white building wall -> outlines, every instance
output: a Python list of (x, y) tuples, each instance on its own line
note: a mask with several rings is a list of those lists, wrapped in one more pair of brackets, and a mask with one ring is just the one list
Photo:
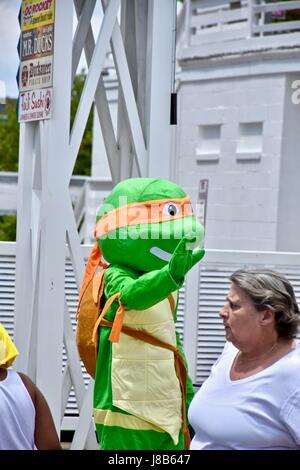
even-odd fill
[[(295, 75), (272, 70), (273, 65), (270, 61), (270, 70), (261, 75), (259, 68), (255, 74), (255, 66), (260, 66), (261, 58), (252, 64), (248, 75), (242, 77), (238, 66), (232, 65), (232, 75), (225, 78), (199, 79), (189, 80), (189, 71), (182, 74), (178, 89), (179, 98), (176, 167), (175, 172), (179, 182), (190, 194), (194, 203), (197, 203), (199, 179), (209, 179), (206, 227), (206, 248), (261, 250), (299, 250), (300, 243), (295, 240), (290, 242), (280, 240), (284, 235), (284, 230), (279, 230), (280, 221), (284, 220), (283, 214), (289, 206), (289, 223), (299, 228), (299, 221), (295, 223), (295, 201), (299, 199), (295, 176), (294, 197), (291, 196), (289, 187), (290, 174), (293, 170), (293, 153), (298, 146), (299, 133), (296, 127), (300, 125), (300, 105), (296, 108), (291, 102), (291, 81), (295, 79)], [(212, 74), (216, 75), (216, 66), (212, 64), (211, 69)], [(209, 66), (206, 65), (204, 75), (209, 75)], [(294, 199), (294, 204), (290, 206), (290, 199)], [(284, 167), (284, 178), (281, 173)], [(190, 69), (191, 77), (194, 70)], [(282, 199), (279, 204), (279, 194)]]
[[(281, 2), (280, 9), (284, 12), (280, 21), (272, 15), (274, 5), (246, 0), (235, 2), (224, 0), (190, 0), (185, 2), (185, 29), (178, 48), (178, 131), (176, 141), (176, 159), (173, 176), (191, 195), (195, 204), (200, 199), (199, 182), (208, 179), (208, 189), (206, 219), (206, 247), (216, 249), (300, 251), (300, 221), (299, 214), (300, 186), (300, 131), (300, 105), (292, 102), (296, 80), (300, 83), (300, 1)], [(300, 90), (296, 95), (300, 103)]]
[(285, 95), (285, 104), (283, 122), (282, 154), (280, 172), (279, 202), (278, 207), (277, 222), (277, 240), (276, 249), (279, 251), (300, 251), (300, 238), (299, 234), (300, 228), (300, 212), (299, 208), (300, 198), (300, 107), (299, 92), (295, 98), (299, 98), (295, 101), (291, 100), (294, 92), (293, 85), (298, 82), (298, 89), (300, 82), (300, 73), (296, 74), (290, 74), (286, 76)]

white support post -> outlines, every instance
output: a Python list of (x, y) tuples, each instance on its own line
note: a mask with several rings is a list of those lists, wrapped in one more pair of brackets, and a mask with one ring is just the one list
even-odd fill
[(20, 140), (18, 185), (17, 222), (16, 269), (16, 286), (14, 339), (21, 354), (15, 362), (15, 367), (23, 372), (28, 373), (29, 367), (29, 361), (32, 315), (32, 308), (34, 294), (33, 287), (33, 260), (31, 240), (31, 222), (32, 210), (31, 201), (32, 183), (34, 168), (34, 146), (37, 123), (20, 123)]
[(248, 34), (248, 38), (251, 38), (253, 35), (253, 27), (254, 17), (253, 4), (253, 0), (248, 0), (248, 29), (249, 33)]
[(136, 0), (135, 17), (135, 27), (136, 37), (135, 39), (136, 43), (135, 48), (136, 52), (137, 82), (137, 86), (136, 95), (138, 111), (143, 131), (144, 140), (146, 139), (145, 126), (145, 116), (146, 94), (146, 72), (147, 50), (147, 34), (148, 12), (148, 3), (143, 0)]
[[(20, 142), (16, 277), (15, 326), (15, 340), (21, 354), (16, 363), (16, 369), (28, 373), (47, 398), (58, 432), (72, 383), (80, 411), (80, 416), (72, 448), (95, 448), (96, 442), (92, 419), (92, 381), (86, 392), (80, 367), (80, 363), (65, 298), (65, 266), (67, 241), (77, 283), (80, 288), (84, 269), (84, 261), (69, 192), (69, 184), (92, 103), (95, 101), (113, 180), (116, 184), (121, 177), (120, 152), (116, 141), (105, 90), (101, 73), (110, 42), (113, 50), (124, 107), (128, 147), (124, 144), (123, 152), (132, 151), (132, 165), (128, 165), (128, 176), (135, 174), (143, 176), (169, 176), (171, 140), (170, 125), (170, 95), (172, 87), (172, 59), (174, 35), (173, 27), (175, 0), (167, 0), (159, 4), (157, 0), (136, 0), (128, 11), (127, 23), (136, 26), (130, 35), (129, 47), (137, 49), (125, 53), (126, 38), (122, 38), (118, 18), (121, 0), (102, 1), (105, 8), (102, 26), (96, 44), (93, 35), (90, 22), (95, 1), (73, 0), (79, 21), (72, 44), (73, 10), (73, 1), (55, 0), (55, 34), (53, 72), (53, 110), (51, 119), (37, 123), (21, 123)], [(89, 67), (88, 74), (70, 137), (70, 110), (72, 81), (83, 46)], [(147, 31), (136, 23), (142, 11), (151, 12), (149, 21), (145, 18), (143, 24), (147, 24)], [(62, 358), (63, 342), (67, 350), (68, 361), (64, 376), (62, 372)], [(150, 70), (147, 84), (138, 82)], [(149, 62), (142, 54), (149, 55)], [(137, 38), (142, 33), (142, 41)], [(130, 33), (125, 29), (125, 35)]]
[(86, 2), (81, 5), (81, 11), (73, 42), (72, 65), (72, 83), (75, 76), (78, 65), (80, 58), (86, 39), (90, 26), (91, 20), (95, 6), (96, 0), (89, 0), (89, 2)]
[(68, 166), (68, 176), (70, 180), (80, 146), (86, 124), (95, 94), (99, 80), (100, 74), (103, 68), (106, 55), (109, 46), (109, 42), (117, 17), (120, 4), (120, 0), (111, 0), (105, 13), (98, 38), (95, 47), (89, 70), (79, 104), (72, 130), (70, 146), (70, 156)]
[[(107, 100), (102, 76), (100, 76), (95, 96), (95, 105), (98, 115), (107, 156), (111, 174), (112, 180), (115, 184), (120, 180), (119, 162), (119, 151), (116, 140), (111, 116)], [(95, 43), (94, 37), (91, 25), (89, 27), (85, 42), (84, 49), (88, 66), (89, 66), (92, 59)], [(84, 0), (74, 0), (75, 10), (79, 19), (83, 7), (84, 9)]]
[(126, 116), (129, 127), (127, 131), (131, 136), (131, 140), (136, 160), (137, 170), (140, 176), (147, 174), (147, 150), (146, 152), (144, 137), (136, 101), (125, 50), (121, 32), (118, 24), (116, 24), (113, 31), (112, 40), (112, 47), (115, 63), (117, 69), (120, 86), (122, 90), (122, 99), (124, 100)]
[[(45, 393), (52, 411), (57, 428), (60, 429), (61, 419), (62, 356), (64, 317), (64, 292), (66, 228), (64, 209), (64, 203), (68, 194), (68, 181), (66, 177), (69, 145), (71, 86), (73, 10), (72, 2), (66, 2), (62, 0), (56, 0), (53, 87), (53, 114), (52, 119), (45, 123), (45, 127), (47, 146), (44, 150), (45, 166), (45, 179), (42, 196), (42, 215), (40, 265), (40, 286), (38, 310), (39, 318), (37, 336), (37, 367), (36, 382)], [(52, 359), (46, 362), (47, 357)]]
[[(64, 341), (68, 357), (73, 359), (68, 361), (68, 371), (67, 375), (70, 375), (71, 381), (74, 387), (76, 397), (80, 415), (72, 443), (71, 450), (77, 450), (87, 448), (87, 449), (94, 450), (98, 448), (95, 433), (94, 424), (92, 419), (93, 413), (93, 385), (94, 381), (91, 378), (87, 391), (85, 388), (80, 363), (80, 357), (75, 342), (70, 318), (67, 317), (68, 313), (68, 308), (65, 304), (64, 335)], [(68, 382), (68, 376), (65, 381)]]
[(146, 111), (147, 121), (146, 128), (148, 155), (148, 175), (152, 177), (159, 177), (170, 178), (171, 160), (171, 139), (170, 112), (171, 94), (173, 87), (172, 79), (173, 75), (172, 63), (175, 49), (174, 20), (174, 16), (176, 9), (176, 1), (171, 0), (162, 2), (158, 0), (149, 0), (148, 7), (148, 47), (147, 56), (148, 60), (147, 69), (147, 85), (146, 94), (147, 98)]
[[(131, 136), (129, 131), (128, 133), (129, 125), (128, 116), (126, 112), (126, 106), (122, 89), (123, 87), (119, 85), (117, 125), (117, 139), (120, 150), (120, 180), (126, 179), (133, 175), (134, 146), (131, 143)], [(123, 0), (121, 7), (121, 26), (122, 30), (119, 33), (119, 38), (122, 44), (124, 44), (124, 55), (128, 53), (127, 57), (128, 61), (127, 80), (130, 80), (130, 86), (133, 85), (132, 95), (135, 95), (136, 91), (136, 50), (135, 46), (130, 52), (129, 41), (129, 34), (131, 37), (135, 35), (135, 23), (134, 19), (135, 3), (134, 1)], [(114, 51), (118, 51), (116, 43), (112, 45), (112, 50), (115, 62), (118, 60)], [(120, 75), (122, 69), (117, 67), (120, 82), (122, 82)], [(138, 176), (141, 173), (138, 167)], [(128, 84), (124, 89), (128, 88)]]
[[(16, 288), (15, 319), (16, 342), (20, 350), (20, 358), (16, 364), (18, 369), (28, 373), (45, 395), (51, 409), (57, 429), (59, 430), (61, 421), (62, 351), (63, 344), (65, 256), (66, 228), (64, 213), (64, 205), (68, 195), (68, 185), (66, 177), (66, 167), (69, 144), (72, 55), (72, 41), (73, 7), (71, 2), (56, 0), (53, 88), (53, 115), (51, 120), (39, 123), (25, 123), (21, 125), (20, 160), (20, 195), (18, 205)], [(30, 165), (30, 159), (36, 163)]]
[(187, 47), (189, 47), (191, 42), (191, 30), (190, 32), (191, 25), (190, 27), (191, 19), (191, 0), (184, 0), (185, 12), (185, 32), (186, 30), (185, 45)]

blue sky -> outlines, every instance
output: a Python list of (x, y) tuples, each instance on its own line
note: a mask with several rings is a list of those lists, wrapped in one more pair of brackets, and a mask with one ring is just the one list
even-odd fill
[(2, 82), (0, 86), (0, 99), (4, 89), (6, 92), (6, 96), (13, 97), (17, 97), (18, 91), (16, 80), (16, 76), (19, 63), (19, 59), (17, 51), (17, 46), (20, 34), (20, 30), (18, 20), (18, 14), (21, 3), (21, 0), (0, 0), (0, 82)]

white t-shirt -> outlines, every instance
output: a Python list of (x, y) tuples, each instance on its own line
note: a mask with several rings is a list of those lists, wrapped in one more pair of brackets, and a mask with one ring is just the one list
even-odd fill
[(189, 421), (195, 432), (190, 449), (209, 450), (228, 450), (232, 449), (241, 450), (284, 450), (297, 449), (300, 444), (300, 346), (296, 347), (278, 361), (262, 371), (243, 379), (232, 381), (230, 377), (230, 370), (234, 359), (238, 351), (231, 343), (226, 343), (224, 351), (212, 368), (210, 376), (204, 383), (193, 399), (189, 409)]
[(0, 450), (34, 450), (35, 410), (30, 396), (22, 380), (18, 374), (12, 370), (8, 369), (6, 378), (0, 382)]

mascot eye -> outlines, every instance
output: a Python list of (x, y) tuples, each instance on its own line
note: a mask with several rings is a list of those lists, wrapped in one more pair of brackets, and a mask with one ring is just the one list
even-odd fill
[(179, 208), (176, 203), (171, 202), (166, 204), (165, 204), (163, 208), (163, 213), (168, 215), (175, 216), (179, 212)]

